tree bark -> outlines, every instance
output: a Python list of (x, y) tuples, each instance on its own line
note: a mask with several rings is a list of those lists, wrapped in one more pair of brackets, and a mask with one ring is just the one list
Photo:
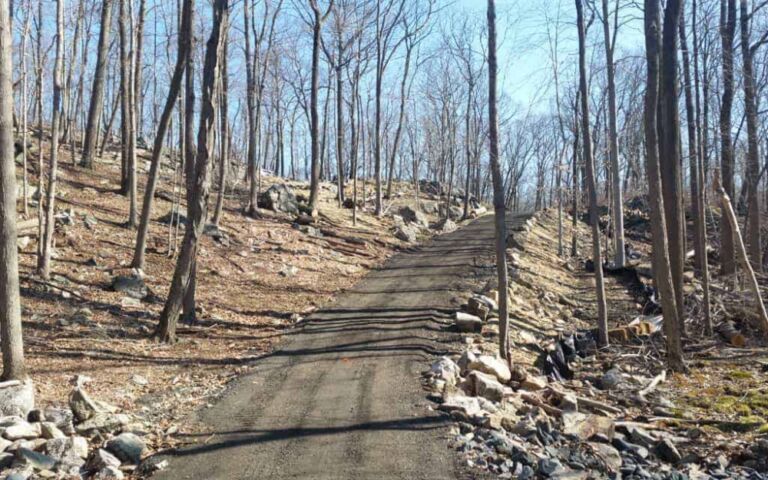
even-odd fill
[(2, 213), (0, 217), (0, 237), (2, 241), (0, 248), (0, 341), (3, 363), (2, 380), (22, 380), (26, 376), (23, 345), (19, 288), (16, 219), (16, 186), (13, 129), (13, 49), (11, 20), (8, 2), (0, 2), (0, 198)]
[(659, 85), (659, 104), (660, 116), (658, 126), (660, 132), (659, 143), (659, 153), (662, 187), (668, 232), (670, 264), (681, 335), (685, 334), (684, 318), (685, 319), (683, 279), (685, 256), (685, 219), (683, 204), (680, 146), (680, 131), (678, 79), (678, 53), (679, 21), (681, 10), (681, 0), (671, 0), (666, 3), (663, 25), (661, 56), (661, 67)]
[(190, 215), (187, 224), (181, 252), (175, 270), (168, 298), (163, 309), (155, 336), (160, 341), (173, 343), (176, 339), (176, 327), (178, 318), (186, 292), (195, 275), (195, 259), (197, 254), (198, 242), (203, 233), (208, 211), (210, 180), (210, 171), (215, 123), (215, 118), (217, 82), (221, 77), (219, 73), (221, 55), (226, 34), (229, 5), (228, 0), (215, 0), (213, 8), (213, 27), (206, 48), (203, 76), (201, 109), (197, 145), (196, 165), (194, 167), (194, 177), (191, 181), (193, 189), (190, 195), (192, 201), (188, 208)]
[(97, 62), (95, 68), (93, 84), (86, 129), (83, 154), (81, 165), (86, 168), (93, 168), (93, 158), (96, 151), (99, 127), (103, 109), (104, 97), (105, 75), (107, 64), (107, 56), (109, 49), (111, 22), (112, 0), (104, 0), (102, 5), (101, 26), (98, 45)]
[(670, 368), (675, 371), (683, 371), (685, 367), (683, 361), (681, 339), (679, 329), (678, 312), (671, 274), (668, 246), (666, 220), (664, 213), (664, 201), (661, 190), (661, 176), (659, 163), (658, 112), (659, 64), (660, 34), (659, 0), (644, 0), (645, 8), (644, 14), (647, 69), (647, 86), (645, 100), (645, 114), (646, 164), (649, 188), (650, 215), (653, 244), (652, 262), (656, 286), (660, 293), (664, 317), (664, 328), (667, 346), (667, 358)]
[(743, 83), (747, 129), (747, 147), (746, 169), (747, 201), (746, 238), (749, 256), (754, 270), (762, 272), (762, 251), (760, 225), (760, 206), (758, 189), (760, 174), (757, 99), (756, 83), (753, 70), (753, 57), (755, 49), (751, 46), (750, 31), (750, 12), (747, 6), (747, 0), (740, 0), (740, 26), (742, 59)]
[(609, 342), (608, 335), (607, 308), (605, 295), (600, 238), (598, 207), (597, 203), (598, 199), (595, 175), (595, 168), (592, 150), (592, 142), (590, 130), (589, 101), (586, 66), (585, 38), (586, 34), (584, 24), (582, 0), (575, 0), (577, 15), (577, 23), (579, 43), (579, 87), (581, 103), (581, 121), (583, 158), (586, 165), (586, 172), (589, 201), (590, 222), (592, 230), (593, 258), (598, 312), (598, 343), (603, 346), (607, 346)]
[(150, 169), (145, 191), (140, 224), (138, 230), (132, 266), (136, 268), (144, 268), (146, 244), (149, 228), (153, 200), (156, 189), (162, 157), (164, 141), (182, 85), (183, 76), (191, 47), (192, 37), (192, 20), (194, 9), (194, 0), (184, 0), (182, 9), (181, 24), (178, 39), (178, 50), (177, 59), (170, 85), (168, 96), (160, 119), (154, 141)]
[[(736, 19), (736, 11), (735, 0), (721, 0), (721, 27), (722, 69), (722, 87), (723, 91), (720, 112), (720, 121), (722, 185), (729, 198), (733, 198), (735, 189), (734, 182), (734, 153), (731, 122), (734, 93), (734, 76), (733, 53)], [(735, 247), (733, 230), (728, 222), (721, 222), (720, 228), (721, 234), (721, 247), (720, 251), (721, 265), (722, 274), (730, 274), (735, 272)]]
[(54, 69), (52, 115), (51, 148), (49, 159), (48, 181), (45, 202), (45, 222), (42, 240), (42, 254), (38, 267), (42, 278), (46, 280), (50, 279), (50, 265), (53, 246), (53, 238), (55, 227), (55, 219), (54, 219), (58, 161), (59, 134), (61, 118), (61, 104), (64, 30), (63, 20), (64, 0), (57, 0), (56, 12), (56, 51)]
[(488, 0), (487, 9), (488, 34), (489, 106), (489, 129), (490, 145), (489, 149), (494, 197), (496, 263), (497, 268), (500, 342), (499, 349), (501, 357), (510, 360), (509, 352), (508, 283), (508, 276), (506, 254), (507, 231), (506, 224), (506, 207), (504, 199), (504, 190), (499, 157), (499, 141), (497, 99), (497, 76), (496, 23), (495, 0)]

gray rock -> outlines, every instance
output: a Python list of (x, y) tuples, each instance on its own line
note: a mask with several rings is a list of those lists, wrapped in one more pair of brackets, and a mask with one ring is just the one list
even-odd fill
[(17, 450), (17, 458), (25, 464), (29, 465), (38, 470), (51, 470), (57, 465), (57, 460), (47, 455), (22, 447)]
[(74, 417), (72, 411), (69, 409), (50, 407), (46, 407), (43, 413), (43, 418), (54, 425), (66, 435), (71, 435), (75, 433), (73, 422)]
[(546, 459), (547, 458), (539, 460), (538, 465), (538, 472), (545, 477), (549, 477), (564, 469), (562, 465), (557, 459), (550, 458)]
[(125, 478), (123, 473), (116, 467), (111, 466), (107, 466), (100, 470), (94, 475), (93, 480), (121, 480)]
[(607, 372), (600, 378), (599, 387), (604, 390), (611, 390), (615, 388), (623, 382), (623, 378), (618, 370), (614, 368), (615, 369), (611, 369)]
[(420, 227), (428, 228), (429, 224), (428, 220), (425, 214), (422, 212), (409, 206), (405, 206), (400, 208), (399, 212), (398, 212), (405, 222), (408, 223), (415, 224)]
[(577, 412), (567, 412), (562, 415), (563, 427), (562, 434), (574, 437), (582, 441), (585, 441), (596, 435), (601, 435), (609, 439), (613, 438), (615, 433), (614, 428), (614, 422), (610, 418), (596, 415), (589, 415)]
[(290, 187), (285, 184), (275, 184), (269, 188), (259, 196), (259, 207), (278, 212), (293, 214), (299, 213), (299, 206), (297, 198), (295, 194)]
[(402, 227), (397, 227), (395, 231), (395, 237), (403, 241), (410, 243), (415, 243), (417, 240), (417, 233), (415, 229), (411, 226), (404, 226)]
[(68, 438), (60, 438), (48, 440), (45, 445), (45, 453), (49, 456), (55, 459), (60, 463), (66, 465), (70, 465), (79, 467), (84, 464), (88, 453), (88, 442), (82, 437), (70, 437)]
[(444, 219), (436, 224), (436, 229), (443, 233), (449, 233), (457, 230), (458, 226), (453, 220), (449, 219)]
[(106, 449), (110, 452), (114, 454), (117, 458), (126, 463), (138, 465), (141, 461), (141, 457), (146, 448), (145, 442), (138, 436), (132, 433), (123, 433), (112, 439), (107, 442)]
[(74, 415), (74, 417), (77, 421), (82, 422), (91, 418), (101, 411), (99, 407), (82, 388), (77, 387), (72, 390), (69, 399), (69, 406)]
[(677, 463), (681, 461), (682, 457), (675, 445), (671, 440), (667, 439), (663, 439), (655, 447), (654, 451), (659, 458), (664, 461), (671, 463)]
[(41, 422), (41, 436), (46, 439), (65, 438), (66, 436), (54, 423), (50, 422)]
[(143, 279), (136, 275), (119, 275), (113, 278), (111, 286), (112, 290), (118, 292), (122, 293), (127, 296), (135, 299), (142, 300), (148, 296), (149, 291)]
[(41, 436), (41, 428), (40, 424), (33, 424), (25, 421), (21, 421), (8, 427), (7, 427), (3, 433), (3, 437), (11, 441), (27, 439), (35, 439)]
[(98, 449), (91, 454), (86, 463), (86, 469), (89, 471), (99, 471), (107, 467), (113, 467), (118, 468), (121, 464), (120, 460), (111, 453), (104, 449)]
[(34, 387), (31, 381), (22, 382), (14, 381), (0, 383), (0, 416), (17, 415), (26, 418), (28, 414), (35, 406)]
[(11, 453), (5, 452), (4, 453), (0, 453), (0, 471), (11, 467), (15, 458), (15, 455)]
[(473, 352), (469, 351), (465, 351), (461, 356), (457, 362), (461, 372), (464, 372), (468, 370), (470, 364), (477, 361), (477, 355)]
[(458, 331), (463, 332), (480, 332), (482, 329), (484, 323), (482, 319), (474, 315), (468, 313), (456, 311), (454, 322)]
[(89, 419), (77, 425), (75, 429), (79, 433), (87, 436), (95, 432), (110, 432), (130, 423), (131, 419), (128, 415), (120, 414), (114, 414), (107, 412), (99, 412)]
[(506, 384), (511, 380), (511, 373), (507, 365), (506, 361), (494, 356), (486, 355), (481, 355), (473, 362), (469, 366), (470, 369), (475, 370), (495, 376), (501, 383)]
[(14, 443), (1, 437), (0, 438), (0, 452), (3, 452), (9, 447)]
[(500, 402), (504, 396), (504, 387), (501, 383), (497, 381), (496, 377), (488, 374), (476, 371), (472, 371), (469, 375), (468, 379), (471, 383), (473, 392), (476, 396), (482, 397), (491, 401)]
[(618, 450), (611, 446), (604, 443), (589, 442), (588, 444), (592, 451), (610, 471), (610, 472), (615, 473), (621, 469), (622, 463), (622, 458)]

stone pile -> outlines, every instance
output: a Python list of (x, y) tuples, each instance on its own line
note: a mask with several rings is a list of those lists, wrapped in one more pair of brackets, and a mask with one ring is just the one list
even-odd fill
[[(42, 409), (34, 408), (34, 395), (31, 383), (9, 382), (0, 386), (0, 475), (1, 480), (18, 480), (44, 478), (90, 479), (121, 479), (141, 465), (148, 452), (144, 438), (146, 426), (130, 415), (123, 413), (116, 407), (91, 398), (83, 386), (88, 378), (79, 376), (74, 379), (74, 385), (66, 407), (49, 406)], [(153, 464), (153, 469), (164, 468), (162, 464)]]

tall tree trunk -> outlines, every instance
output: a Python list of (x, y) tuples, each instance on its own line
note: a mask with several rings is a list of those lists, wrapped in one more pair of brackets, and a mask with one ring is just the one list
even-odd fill
[(219, 225), (222, 212), (225, 195), (229, 164), (229, 146), (230, 140), (228, 116), (229, 101), (228, 96), (229, 85), (228, 72), (228, 60), (229, 42), (225, 39), (221, 61), (221, 71), (220, 114), (220, 140), (219, 144), (220, 152), (220, 173), (217, 198), (212, 221), (213, 225)]
[(101, 26), (98, 45), (97, 62), (95, 67), (93, 84), (85, 135), (83, 155), (81, 165), (86, 168), (93, 168), (93, 159), (96, 149), (99, 127), (103, 109), (104, 97), (105, 75), (108, 61), (107, 56), (109, 49), (111, 24), (112, 0), (104, 0), (102, 5)]
[[(324, 16), (320, 11), (318, 6), (316, 0), (311, 0), (311, 6), (313, 10), (314, 19), (313, 26), (313, 39), (311, 81), (310, 104), (310, 115), (311, 119), (310, 123), (311, 145), (311, 167), (310, 190), (309, 207), (313, 216), (317, 216), (317, 207), (319, 191), (320, 175), (320, 155), (318, 106), (319, 74), (320, 38), (322, 26), (325, 18), (330, 10), (330, 6), (328, 11)], [(331, 0), (330, 5), (334, 4)]]
[[(721, 24), (720, 28), (722, 49), (722, 87), (723, 91), (720, 112), (720, 121), (722, 185), (729, 198), (734, 198), (735, 189), (734, 182), (734, 153), (731, 122), (734, 93), (734, 75), (733, 54), (736, 19), (736, 9), (735, 0), (721, 0)], [(722, 274), (728, 274), (735, 272), (735, 247), (733, 230), (728, 222), (720, 222), (721, 246), (720, 253)]]
[(139, 9), (136, 28), (134, 53), (133, 96), (132, 94), (133, 108), (134, 140), (134, 148), (135, 150), (136, 137), (142, 138), (143, 116), (143, 108), (144, 104), (142, 87), (143, 83), (143, 61), (144, 31), (146, 12), (146, 0), (139, 0)]
[(184, 0), (182, 8), (181, 23), (178, 39), (178, 48), (177, 59), (172, 76), (168, 95), (158, 126), (154, 141), (150, 169), (145, 191), (140, 224), (138, 230), (132, 266), (136, 268), (144, 268), (146, 244), (148, 236), (152, 205), (159, 175), (165, 137), (168, 130), (176, 103), (181, 89), (186, 63), (190, 56), (194, 0)]
[(678, 80), (678, 53), (679, 21), (681, 9), (680, 0), (671, 0), (666, 3), (663, 24), (661, 58), (661, 67), (659, 83), (659, 108), (660, 114), (658, 126), (660, 132), (659, 143), (659, 154), (661, 173), (662, 189), (668, 232), (670, 264), (681, 335), (685, 334), (684, 320), (685, 316), (683, 282), (685, 255), (685, 217), (683, 207), (680, 143), (680, 130)]
[[(338, 201), (339, 208), (341, 208), (345, 198), (345, 193), (344, 188), (345, 184), (344, 163), (344, 128), (343, 105), (343, 83), (342, 70), (341, 66), (336, 66), (336, 110), (337, 116), (336, 121), (337, 125), (336, 130), (337, 143), (336, 148), (337, 165)], [(339, 58), (336, 62), (340, 62), (342, 53), (341, 39), (339, 39), (338, 52)]]
[(61, 119), (61, 107), (64, 30), (63, 20), (64, 0), (57, 0), (56, 12), (56, 51), (54, 69), (53, 88), (51, 147), (49, 164), (48, 181), (46, 194), (45, 217), (45, 227), (42, 240), (42, 256), (38, 265), (41, 276), (46, 280), (50, 278), (50, 264), (53, 246), (53, 238), (55, 227), (55, 218), (54, 220), (58, 161), (59, 135)]
[(645, 35), (647, 66), (647, 85), (645, 101), (645, 113), (646, 165), (649, 188), (650, 213), (653, 244), (652, 262), (656, 286), (660, 293), (664, 317), (664, 329), (666, 337), (668, 364), (672, 370), (681, 371), (685, 369), (682, 354), (681, 337), (679, 329), (678, 312), (672, 279), (668, 247), (666, 220), (664, 213), (664, 201), (661, 190), (661, 170), (659, 165), (658, 108), (660, 37), (659, 0), (644, 0), (645, 8)]
[(748, 143), (746, 166), (747, 203), (746, 240), (749, 256), (753, 269), (757, 271), (762, 271), (760, 219), (760, 207), (758, 187), (760, 175), (760, 169), (758, 127), (757, 96), (756, 84), (753, 69), (753, 57), (755, 49), (751, 46), (750, 31), (750, 23), (751, 13), (747, 6), (747, 0), (740, 0), (740, 23), (743, 81)]
[(194, 186), (190, 195), (192, 201), (188, 208), (190, 215), (186, 228), (182, 249), (175, 270), (169, 294), (160, 318), (160, 322), (155, 333), (155, 338), (164, 342), (174, 342), (176, 338), (176, 327), (178, 318), (186, 292), (195, 274), (194, 268), (199, 238), (202, 237), (208, 211), (210, 176), (215, 119), (217, 81), (221, 78), (219, 71), (227, 24), (229, 5), (227, 0), (215, 0), (213, 7), (213, 27), (206, 49), (203, 75), (202, 96), (196, 162), (194, 168), (194, 177), (189, 183)]
[(577, 15), (577, 23), (579, 43), (579, 87), (581, 103), (581, 121), (583, 158), (586, 165), (586, 173), (589, 199), (590, 222), (592, 230), (593, 258), (597, 299), (598, 315), (598, 341), (600, 345), (608, 346), (608, 340), (607, 306), (605, 296), (598, 211), (598, 199), (590, 129), (589, 102), (590, 97), (588, 91), (586, 65), (585, 38), (586, 34), (584, 24), (582, 0), (575, 0)]
[(490, 144), (489, 148), (492, 180), (494, 193), (496, 261), (497, 265), (500, 338), (499, 350), (501, 357), (510, 360), (509, 352), (508, 283), (508, 276), (506, 254), (507, 231), (506, 224), (506, 207), (504, 199), (504, 189), (499, 158), (499, 141), (497, 99), (497, 74), (496, 25), (495, 0), (488, 0), (487, 12), (488, 30), (489, 110), (489, 132)]
[[(608, 88), (608, 125), (609, 129), (608, 144), (612, 185), (612, 200), (614, 236), (614, 267), (623, 267), (625, 263), (623, 205), (623, 198), (618, 153), (618, 136), (615, 76), (614, 49), (615, 44), (614, 40), (616, 32), (612, 38), (609, 25), (610, 17), (608, 6), (608, 0), (602, 0), (603, 25), (606, 59), (606, 69)], [(618, 3), (615, 9), (618, 16)], [(614, 29), (619, 26), (615, 22)]]
[(26, 376), (23, 346), (19, 288), (16, 219), (16, 186), (13, 129), (13, 80), (12, 29), (8, 2), (0, 2), (0, 197), (2, 213), (0, 217), (0, 236), (2, 243), (0, 250), (0, 344), (3, 362), (2, 380), (22, 380)]

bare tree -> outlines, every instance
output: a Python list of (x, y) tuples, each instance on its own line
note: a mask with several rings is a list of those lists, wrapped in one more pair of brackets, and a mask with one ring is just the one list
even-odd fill
[(309, 207), (314, 217), (317, 213), (317, 207), (320, 177), (320, 152), (318, 106), (319, 76), (319, 63), (321, 36), (321, 32), (322, 26), (333, 8), (334, 1), (330, 0), (327, 9), (323, 14), (320, 9), (316, 0), (310, 0), (313, 18), (312, 22), (313, 36), (312, 63), (312, 70), (310, 100), (311, 134), (311, 167), (310, 190)]
[(507, 231), (506, 224), (506, 206), (504, 198), (503, 183), (499, 158), (499, 141), (497, 99), (497, 70), (496, 23), (495, 0), (488, 0), (487, 14), (488, 28), (488, 55), (489, 89), (488, 97), (489, 105), (489, 125), (491, 173), (494, 193), (496, 262), (497, 266), (499, 311), (500, 325), (499, 331), (500, 337), (500, 355), (504, 358), (509, 360), (509, 337), (508, 330), (509, 326), (508, 309), (508, 276), (506, 254)]
[(2, 243), (0, 251), (0, 342), (3, 363), (2, 380), (19, 380), (26, 377), (22, 333), (19, 287), (16, 220), (16, 185), (13, 130), (13, 69), (11, 20), (8, 2), (0, 2), (0, 197), (2, 213), (0, 217), (0, 236)]
[(192, 22), (194, 7), (194, 0), (184, 0), (182, 8), (180, 28), (178, 38), (178, 49), (176, 63), (171, 80), (168, 96), (158, 125), (153, 147), (150, 169), (145, 191), (140, 224), (138, 230), (132, 265), (137, 268), (144, 268), (145, 252), (151, 214), (152, 205), (158, 179), (165, 138), (181, 88), (184, 72), (191, 48)]
[(228, 26), (229, 4), (228, 0), (215, 0), (213, 7), (213, 25), (211, 34), (207, 42), (203, 74), (202, 94), (196, 161), (194, 168), (194, 178), (189, 182), (194, 186), (191, 196), (192, 202), (189, 208), (191, 214), (187, 223), (182, 249), (175, 270), (170, 291), (160, 318), (160, 322), (155, 333), (155, 338), (164, 342), (174, 342), (176, 338), (176, 326), (186, 292), (195, 273), (194, 268), (199, 239), (202, 236), (208, 212), (210, 181), (210, 167), (213, 154), (213, 139), (215, 127), (216, 92), (221, 76), (219, 72), (224, 40)]
[[(722, 186), (729, 198), (734, 198), (734, 151), (732, 135), (732, 112), (734, 93), (734, 75), (733, 54), (736, 23), (736, 0), (721, 0), (721, 20), (720, 27), (722, 55), (722, 100), (720, 108), (720, 119), (719, 123), (721, 144), (720, 148), (721, 152)], [(720, 256), (722, 273), (727, 274), (735, 272), (735, 253), (734, 232), (728, 222), (721, 222), (720, 228), (721, 234), (721, 245)]]
[(592, 141), (590, 129), (589, 94), (587, 81), (585, 41), (586, 34), (583, 11), (582, 0), (575, 0), (577, 15), (577, 24), (579, 44), (579, 85), (581, 104), (581, 125), (583, 158), (586, 165), (586, 172), (589, 200), (590, 223), (592, 230), (593, 257), (598, 311), (598, 342), (602, 345), (608, 345), (608, 334), (607, 307), (605, 295), (601, 248), (600, 243), (600, 232), (597, 201), (598, 199), (592, 148)]
[(53, 80), (53, 94), (51, 140), (51, 149), (49, 157), (48, 179), (45, 202), (45, 222), (42, 240), (42, 254), (39, 260), (38, 267), (41, 276), (46, 280), (50, 278), (50, 270), (51, 252), (53, 248), (53, 237), (56, 223), (54, 218), (57, 176), (59, 140), (59, 133), (61, 117), (61, 104), (64, 32), (63, 18), (64, 0), (57, 0), (56, 15), (56, 50)]
[(93, 85), (85, 134), (85, 138), (81, 166), (88, 168), (93, 168), (93, 157), (95, 153), (102, 113), (104, 100), (105, 74), (108, 62), (107, 57), (109, 49), (109, 41), (113, 0), (104, 0), (102, 5), (101, 28), (98, 44), (97, 62), (95, 67)]
[(669, 367), (676, 371), (684, 370), (679, 329), (678, 312), (672, 279), (668, 246), (666, 220), (664, 213), (664, 203), (661, 184), (661, 170), (659, 164), (659, 148), (658, 125), (660, 34), (659, 0), (644, 0), (644, 18), (647, 67), (647, 87), (645, 101), (646, 166), (649, 188), (650, 214), (653, 244), (652, 262), (656, 286), (660, 293), (664, 317), (664, 327), (667, 343), (667, 356)]

